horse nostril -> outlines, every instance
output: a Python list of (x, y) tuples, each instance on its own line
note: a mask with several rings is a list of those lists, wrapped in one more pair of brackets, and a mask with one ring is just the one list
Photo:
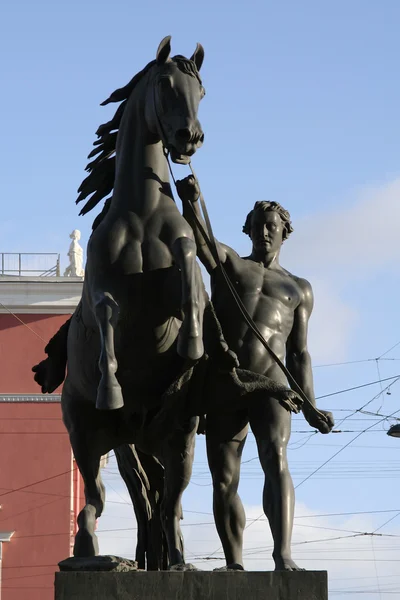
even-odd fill
[(203, 132), (199, 138), (199, 143), (203, 144), (204, 140), (204, 134)]
[(178, 141), (185, 142), (190, 142), (192, 138), (192, 133), (189, 128), (181, 128), (183, 129), (179, 129), (176, 133), (175, 136)]

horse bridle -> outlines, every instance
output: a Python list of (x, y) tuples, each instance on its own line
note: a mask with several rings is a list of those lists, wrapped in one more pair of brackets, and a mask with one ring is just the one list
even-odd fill
[[(290, 383), (292, 388), (300, 397), (307, 406), (307, 410), (314, 413), (319, 418), (327, 422), (327, 417), (315, 407), (285, 365), (270, 347), (261, 332), (248, 312), (229, 277), (220, 259), (208, 212), (198, 179), (190, 160), (189, 167), (199, 189), (199, 199), (205, 222), (208, 231), (206, 232), (198, 218), (191, 203), (187, 203), (198, 228), (219, 269), (228, 288), (243, 318), (251, 330), (280, 368)], [(169, 170), (176, 189), (177, 190), (176, 180), (173, 173), (163, 125), (157, 110), (156, 93), (154, 85), (153, 90), (153, 105), (160, 137), (163, 148), (163, 153), (166, 158)]]

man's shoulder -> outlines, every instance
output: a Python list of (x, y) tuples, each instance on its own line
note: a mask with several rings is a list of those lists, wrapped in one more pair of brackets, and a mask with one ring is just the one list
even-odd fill
[[(231, 247), (223, 243), (218, 242), (218, 251), (219, 257), (221, 262), (228, 271), (228, 272), (232, 269), (236, 272), (238, 265), (242, 259)], [(212, 269), (211, 275), (214, 276), (218, 271), (216, 264), (213, 270)]]
[(293, 274), (285, 269), (284, 268), (285, 273), (297, 284), (301, 293), (303, 300), (313, 302), (313, 290), (311, 285), (309, 281), (305, 279)]
[(219, 242), (220, 254), (223, 261), (224, 262), (236, 263), (243, 260), (237, 252), (231, 247), (225, 244)]
[(227, 256), (236, 258), (240, 258), (240, 257), (236, 251), (231, 247), (226, 244), (220, 242), (219, 244), (220, 246), (226, 254)]

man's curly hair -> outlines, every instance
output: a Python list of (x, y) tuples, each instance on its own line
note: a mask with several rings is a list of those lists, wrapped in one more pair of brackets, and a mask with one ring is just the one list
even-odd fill
[(265, 212), (270, 211), (276, 211), (279, 215), (283, 224), (283, 228), (282, 241), (286, 240), (293, 231), (293, 229), (290, 218), (290, 213), (285, 209), (278, 203), (273, 201), (257, 201), (254, 206), (253, 210), (247, 215), (245, 223), (243, 227), (243, 232), (250, 236), (251, 232), (251, 227), (252, 217), (255, 211), (261, 210)]

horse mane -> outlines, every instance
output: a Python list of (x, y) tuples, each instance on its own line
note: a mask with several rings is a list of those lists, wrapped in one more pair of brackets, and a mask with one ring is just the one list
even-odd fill
[[(113, 102), (121, 102), (112, 119), (106, 123), (99, 126), (96, 132), (98, 139), (92, 144), (96, 147), (88, 154), (88, 159), (95, 159), (88, 163), (85, 169), (89, 174), (83, 181), (78, 190), (78, 196), (76, 204), (90, 197), (80, 211), (79, 215), (84, 215), (94, 208), (103, 198), (112, 193), (114, 187), (116, 159), (115, 158), (117, 137), (120, 124), (129, 98), (138, 83), (156, 62), (154, 59), (132, 78), (128, 84), (114, 91), (100, 106), (104, 106)], [(196, 78), (201, 83), (200, 75), (194, 62), (178, 54), (172, 60), (182, 72)], [(92, 228), (97, 227), (108, 211), (111, 203), (112, 195), (105, 200), (105, 204), (100, 214), (96, 218)]]

